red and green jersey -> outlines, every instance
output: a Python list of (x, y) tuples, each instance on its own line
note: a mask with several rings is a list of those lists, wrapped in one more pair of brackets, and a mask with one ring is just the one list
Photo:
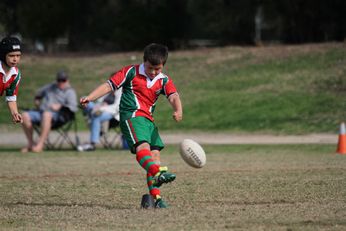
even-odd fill
[(159, 95), (162, 94), (168, 97), (177, 91), (175, 86), (170, 77), (162, 73), (158, 74), (154, 79), (150, 79), (145, 73), (143, 64), (137, 65), (126, 66), (112, 76), (108, 81), (113, 90), (113, 91), (121, 87), (123, 92), (120, 103), (120, 120), (123, 121), (133, 117), (142, 116), (147, 118), (152, 121), (154, 121), (153, 115)]
[(16, 101), (16, 99), (18, 91), (19, 84), (21, 79), (21, 75), (19, 69), (16, 67), (12, 67), (6, 75), (6, 73), (3, 69), (0, 61), (0, 95), (1, 97), (5, 91), (6, 101)]

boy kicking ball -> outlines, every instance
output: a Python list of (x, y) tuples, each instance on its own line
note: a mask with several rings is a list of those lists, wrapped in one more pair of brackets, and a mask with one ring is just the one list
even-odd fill
[(150, 195), (155, 199), (155, 208), (167, 208), (166, 202), (162, 199), (159, 188), (163, 184), (175, 181), (176, 175), (169, 172), (167, 168), (160, 165), (160, 152), (164, 147), (157, 128), (154, 122), (153, 114), (159, 95), (161, 94), (165, 95), (173, 109), (173, 119), (177, 122), (181, 121), (183, 112), (180, 98), (176, 88), (171, 78), (163, 73), (162, 71), (168, 57), (168, 48), (160, 44), (150, 44), (144, 48), (144, 62), (141, 64), (126, 66), (117, 72), (105, 83), (99, 86), (87, 96), (80, 99), (81, 106), (85, 106), (88, 102), (93, 101), (111, 91), (114, 91), (122, 87), (123, 91), (120, 103), (120, 128), (129, 146), (132, 153), (136, 155), (136, 159), (140, 165), (147, 173), (147, 183)]

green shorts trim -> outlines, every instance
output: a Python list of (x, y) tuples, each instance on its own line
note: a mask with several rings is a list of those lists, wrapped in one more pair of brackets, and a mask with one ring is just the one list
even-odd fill
[(120, 122), (120, 127), (123, 135), (127, 142), (132, 153), (135, 153), (135, 147), (142, 143), (145, 142), (148, 142), (152, 149), (158, 149), (160, 150), (164, 148), (164, 145), (158, 132), (158, 129), (154, 123), (148, 119), (144, 117), (134, 117), (127, 120)]

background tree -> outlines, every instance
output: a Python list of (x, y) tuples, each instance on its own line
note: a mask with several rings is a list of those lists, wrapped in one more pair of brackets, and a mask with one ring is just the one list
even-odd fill
[(264, 0), (217, 0), (211, 1), (203, 0), (81, 0), (44, 0), (2, 0), (0, 4), (0, 23), (6, 34), (20, 33), (26, 42), (40, 40), (52, 51), (57, 38), (67, 38), (69, 51), (114, 51), (142, 49), (149, 42), (159, 42), (167, 44), (172, 49), (178, 49), (189, 45), (189, 41), (196, 40), (210, 40), (219, 45), (242, 44), (255, 44), (255, 17), (261, 16), (260, 24), (257, 24), (257, 32), (264, 41), (278, 41), (284, 43), (297, 43), (335, 41), (343, 41), (346, 36), (346, 13), (346, 1), (340, 0), (327, 1), (323, 0), (282, 0), (278, 1)]
[(17, 7), (20, 3), (20, 0), (2, 0), (0, 3), (0, 23), (1, 23), (8, 34), (13, 34), (18, 32), (19, 30), (19, 28), (17, 18), (17, 11), (18, 13)]
[(69, 0), (59, 0), (61, 1), (49, 0), (42, 1), (36, 0), (24, 0), (26, 1), (21, 1), (17, 8), (17, 18), (19, 27), (19, 31), (25, 38), (29, 38), (33, 41), (37, 40), (43, 42), (48, 51), (51, 51), (53, 43), (56, 38), (64, 36), (66, 33), (68, 25), (70, 21), (71, 15), (69, 9)]

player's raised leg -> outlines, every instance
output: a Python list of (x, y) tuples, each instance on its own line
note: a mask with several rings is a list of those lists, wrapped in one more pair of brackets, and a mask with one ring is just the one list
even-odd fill
[(161, 167), (160, 165), (156, 164), (152, 157), (151, 151), (148, 143), (142, 143), (137, 147), (136, 158), (141, 167), (146, 170), (146, 172), (153, 176), (153, 186), (158, 187), (160, 187), (162, 184), (167, 183), (174, 181), (176, 177), (175, 174), (169, 173), (167, 167)]

